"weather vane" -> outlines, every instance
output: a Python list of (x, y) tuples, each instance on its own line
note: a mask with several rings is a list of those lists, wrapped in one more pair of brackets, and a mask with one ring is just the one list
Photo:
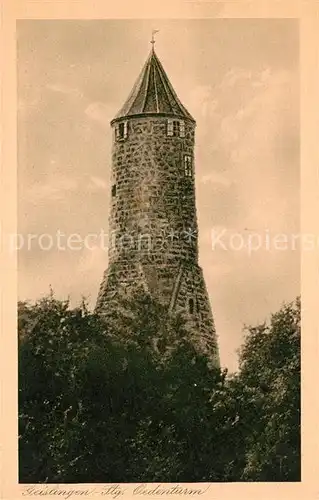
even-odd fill
[(150, 43), (152, 44), (152, 50), (154, 50), (155, 40), (154, 35), (160, 31), (158, 30), (152, 30), (152, 38)]

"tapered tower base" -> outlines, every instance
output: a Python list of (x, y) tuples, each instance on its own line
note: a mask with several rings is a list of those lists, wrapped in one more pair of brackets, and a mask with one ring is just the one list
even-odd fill
[(142, 291), (166, 306), (168, 314), (180, 313), (186, 321), (186, 326), (194, 343), (195, 348), (209, 356), (215, 366), (220, 366), (217, 339), (213, 317), (202, 271), (199, 265), (183, 263), (177, 265), (173, 263), (167, 263), (157, 267), (147, 262), (125, 260), (112, 263), (105, 272), (99, 291), (96, 307), (96, 312), (107, 315), (112, 309), (120, 297), (128, 297), (138, 290)]

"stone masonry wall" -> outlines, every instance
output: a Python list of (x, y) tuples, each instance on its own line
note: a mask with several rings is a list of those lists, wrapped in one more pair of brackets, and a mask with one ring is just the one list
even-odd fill
[[(219, 365), (219, 357), (217, 339), (214, 321), (209, 299), (203, 275), (202, 270), (198, 265), (191, 266), (183, 266), (183, 272), (178, 295), (176, 300), (175, 311), (183, 314), (187, 322), (188, 329), (192, 332), (195, 344), (208, 354), (212, 354), (216, 365)], [(193, 312), (190, 311), (190, 301), (193, 301)]]
[(167, 136), (167, 118), (133, 118), (128, 121), (128, 136), (125, 140), (113, 143), (112, 162), (112, 185), (116, 187), (116, 194), (112, 196), (109, 226), (112, 242), (109, 252), (109, 261), (113, 262), (122, 258), (133, 258), (137, 254), (141, 260), (144, 256), (159, 264), (165, 259), (186, 259), (197, 260), (197, 225), (195, 201), (194, 175), (186, 177), (184, 171), (184, 154), (193, 156), (194, 142), (194, 123), (185, 121), (185, 138)]
[[(135, 117), (128, 120), (128, 135), (125, 140), (113, 143), (111, 176), (113, 191), (109, 221), (110, 240), (109, 245), (109, 265), (104, 274), (97, 301), (96, 310), (103, 313), (115, 306), (116, 302), (121, 295), (127, 296), (138, 289), (142, 289), (166, 305), (169, 313), (178, 312), (182, 313), (198, 348), (211, 354), (215, 364), (219, 364), (218, 348), (213, 318), (201, 268), (198, 266), (197, 225), (195, 198), (194, 165), (194, 123), (185, 119), (185, 137), (167, 136), (167, 119), (163, 117)], [(185, 153), (193, 158), (193, 175), (189, 177), (185, 176), (184, 161)]]
[[(213, 317), (202, 271), (198, 265), (194, 264), (181, 263), (177, 265), (173, 262), (156, 266), (146, 261), (142, 262), (138, 260), (127, 260), (111, 264), (106, 271), (101, 285), (97, 305), (97, 310), (106, 311), (116, 307), (117, 302), (120, 297), (127, 297), (138, 290), (142, 290), (166, 305), (169, 313), (181, 313), (186, 320), (186, 325), (194, 340), (194, 344), (202, 351), (210, 355), (216, 365), (219, 365), (219, 359), (217, 339)], [(190, 308), (190, 301), (193, 301), (192, 312)]]

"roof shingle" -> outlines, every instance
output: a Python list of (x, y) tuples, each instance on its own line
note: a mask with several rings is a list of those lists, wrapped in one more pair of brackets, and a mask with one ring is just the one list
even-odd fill
[(136, 115), (163, 114), (182, 118), (186, 118), (190, 120), (195, 121), (191, 115), (182, 104), (173, 88), (163, 67), (154, 50), (152, 49), (151, 53), (146, 61), (138, 78), (128, 98), (123, 106), (112, 121), (126, 117), (130, 117)]

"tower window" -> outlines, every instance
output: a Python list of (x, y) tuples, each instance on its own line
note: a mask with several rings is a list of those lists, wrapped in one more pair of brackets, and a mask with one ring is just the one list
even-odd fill
[(168, 120), (167, 123), (167, 135), (169, 136), (173, 136), (173, 120)]
[(115, 131), (115, 138), (118, 142), (119, 141), (126, 139), (128, 135), (128, 123), (129, 122), (126, 121), (116, 124)]
[(194, 313), (194, 299), (192, 298), (190, 298), (188, 302), (188, 306), (189, 314), (193, 315)]
[(184, 158), (184, 172), (186, 177), (192, 177), (193, 170), (192, 161), (192, 156), (188, 155), (185, 155)]
[(111, 189), (112, 195), (112, 197), (115, 197), (116, 195), (116, 184), (115, 184), (113, 185), (112, 186), (112, 191)]
[(180, 123), (180, 137), (185, 137), (185, 122), (183, 121), (178, 122)]
[(151, 239), (150, 235), (145, 234), (144, 236), (143, 234), (139, 237), (138, 244), (138, 249), (141, 250), (150, 250), (151, 248)]
[(173, 136), (179, 136), (180, 128), (180, 122), (176, 120), (174, 120), (173, 123)]
[(180, 120), (173, 120), (169, 119), (167, 122), (167, 135), (170, 136), (181, 137), (185, 137), (185, 122)]

